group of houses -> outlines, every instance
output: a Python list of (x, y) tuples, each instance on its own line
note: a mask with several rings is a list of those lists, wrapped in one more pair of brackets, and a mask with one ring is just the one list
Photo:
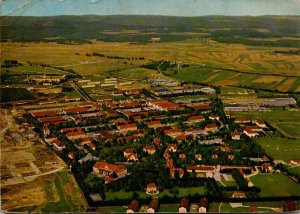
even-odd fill
[[(194, 212), (197, 213), (206, 213), (208, 210), (208, 206), (209, 202), (207, 198), (205, 197), (204, 197), (200, 199), (199, 203), (195, 204), (196, 205), (196, 209), (192, 211)], [(191, 206), (190, 199), (186, 197), (184, 197), (180, 202), (178, 212), (181, 213), (189, 213), (191, 210)], [(146, 213), (154, 213), (158, 211), (159, 207), (159, 199), (153, 198), (150, 202), (148, 207), (145, 209)], [(132, 200), (126, 212), (129, 213), (141, 212), (140, 211), (140, 207), (141, 209), (140, 202), (137, 200)]]

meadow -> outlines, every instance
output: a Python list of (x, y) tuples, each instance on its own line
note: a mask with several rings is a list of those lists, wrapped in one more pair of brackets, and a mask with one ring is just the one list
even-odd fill
[[(169, 191), (171, 190), (166, 189), (161, 192), (157, 195), (158, 198), (162, 198), (167, 196), (170, 197), (175, 197), (181, 198), (190, 195), (192, 196), (196, 194), (203, 195), (205, 195), (206, 191), (206, 188), (201, 186), (202, 187), (193, 187), (181, 188), (177, 188), (178, 190), (178, 194), (174, 194)], [(113, 192), (109, 191), (105, 193), (106, 195), (106, 200), (110, 200), (127, 199), (131, 199), (134, 193), (135, 192), (126, 192), (123, 190), (121, 190), (117, 192)], [(143, 199), (150, 196), (143, 192), (137, 192), (137, 193), (141, 199), (142, 197)]]
[(288, 163), (292, 160), (295, 159), (299, 159), (300, 157), (300, 140), (296, 139), (297, 140), (275, 137), (277, 138), (274, 137), (270, 138), (256, 138), (254, 141), (257, 143), (262, 146), (262, 147), (266, 152), (266, 153), (276, 160), (283, 160)]
[(290, 196), (300, 196), (300, 185), (286, 176), (282, 174), (257, 174), (259, 175), (252, 176), (251, 179), (255, 186), (261, 188), (261, 193), (260, 191), (259, 196), (263, 197)]

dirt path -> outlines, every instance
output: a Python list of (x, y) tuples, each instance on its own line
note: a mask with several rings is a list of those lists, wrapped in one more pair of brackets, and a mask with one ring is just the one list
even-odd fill
[(57, 177), (60, 183), (61, 187), (61, 188), (63, 192), (64, 199), (67, 205), (70, 209), (71, 211), (72, 209), (72, 207), (66, 195), (67, 194), (64, 190), (64, 187), (63, 182), (60, 176), (56, 176), (56, 179)]

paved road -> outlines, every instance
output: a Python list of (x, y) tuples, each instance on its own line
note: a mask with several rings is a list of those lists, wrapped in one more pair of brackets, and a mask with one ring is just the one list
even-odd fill
[(92, 101), (92, 99), (78, 86), (75, 81), (71, 81), (70, 84), (84, 99), (86, 101)]

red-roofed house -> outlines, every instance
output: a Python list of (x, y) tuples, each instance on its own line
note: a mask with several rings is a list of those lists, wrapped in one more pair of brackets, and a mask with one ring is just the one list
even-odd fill
[(153, 144), (157, 146), (158, 148), (161, 144), (161, 139), (159, 138), (154, 138), (153, 140)]
[(45, 137), (49, 135), (50, 135), (50, 129), (46, 126), (45, 128), (44, 126), (43, 133)]
[(161, 122), (159, 121), (152, 121), (144, 123), (150, 128), (157, 128), (162, 126)]
[(70, 140), (73, 140), (71, 141), (86, 137), (85, 133), (82, 131), (76, 131), (74, 132), (70, 132), (66, 133), (66, 137)]
[(180, 109), (181, 108), (179, 104), (171, 102), (167, 100), (151, 100), (147, 102), (147, 105), (161, 111), (176, 110)]
[(143, 147), (143, 151), (151, 155), (155, 153), (156, 151), (156, 147), (153, 145), (147, 145)]
[(214, 154), (210, 157), (213, 159), (216, 159), (220, 156), (218, 154)]
[(148, 185), (147, 183), (146, 193), (154, 194), (157, 193), (157, 187), (155, 183), (149, 183)]
[(58, 112), (56, 111), (41, 111), (39, 112), (32, 112), (31, 115), (36, 118), (41, 117), (49, 117), (58, 115)]
[(234, 140), (240, 140), (240, 134), (241, 136), (240, 131), (239, 133), (236, 129), (235, 131), (231, 133), (231, 138)]
[(179, 155), (179, 159), (185, 159), (186, 158), (186, 154), (182, 153), (180, 154)]
[(127, 159), (127, 161), (138, 161), (138, 155), (136, 154), (131, 154), (126, 157)]
[(124, 149), (123, 153), (124, 157), (127, 157), (132, 154), (137, 154), (137, 153), (136, 149), (132, 148), (128, 148)]
[(166, 150), (172, 152), (176, 152), (177, 150), (177, 144), (168, 144)]
[(73, 160), (75, 158), (75, 154), (74, 153), (70, 151), (68, 154), (68, 157)]
[(124, 125), (119, 125), (118, 128), (119, 131), (122, 132), (134, 131), (137, 130), (137, 125), (135, 124), (126, 124)]
[(214, 120), (219, 120), (219, 116), (215, 114), (211, 114), (209, 117), (209, 119)]
[(116, 173), (119, 178), (123, 177), (127, 175), (127, 168), (123, 165), (121, 165), (111, 164), (104, 161), (100, 161), (102, 162), (98, 162), (93, 165), (93, 172), (99, 175), (106, 176), (108, 176), (112, 174), (112, 173)]
[(186, 140), (187, 136), (184, 134), (180, 134), (182, 135), (178, 135), (176, 138), (176, 140), (180, 142), (184, 140)]
[(57, 151), (61, 151), (65, 148), (65, 144), (59, 140), (55, 140), (53, 143), (54, 149)]
[(182, 130), (178, 128), (173, 128), (175, 129), (170, 129), (162, 131), (165, 132), (163, 133), (172, 137), (175, 137), (181, 134)]
[(269, 173), (273, 171), (273, 168), (271, 164), (269, 163), (264, 163), (263, 162), (262, 167), (264, 171), (264, 172)]
[(87, 143), (87, 146), (93, 150), (97, 149), (96, 148), (94, 144), (92, 143)]
[(205, 120), (204, 116), (200, 115), (196, 116), (194, 116), (190, 117), (187, 121), (187, 123), (196, 123), (200, 122), (205, 121)]
[(259, 119), (258, 118), (255, 122), (256, 125), (261, 128), (266, 128), (267, 126), (263, 120)]
[(217, 150), (220, 150), (224, 152), (228, 152), (231, 151), (231, 147), (226, 145), (221, 145), (223, 146), (217, 146)]
[(117, 179), (107, 176), (106, 177), (105, 176), (103, 180), (105, 181), (105, 184), (110, 183), (115, 181)]
[(218, 131), (218, 127), (217, 127), (216, 123), (211, 123), (213, 124), (207, 124), (205, 127), (205, 131), (210, 132), (214, 132)]
[(235, 118), (234, 122), (237, 123), (242, 124), (251, 123), (251, 119), (249, 118), (242, 117), (238, 117), (236, 118)]
[(88, 108), (82, 107), (75, 107), (77, 108), (73, 108), (65, 109), (64, 108), (63, 113), (68, 114), (75, 114), (84, 113), (88, 111)]

